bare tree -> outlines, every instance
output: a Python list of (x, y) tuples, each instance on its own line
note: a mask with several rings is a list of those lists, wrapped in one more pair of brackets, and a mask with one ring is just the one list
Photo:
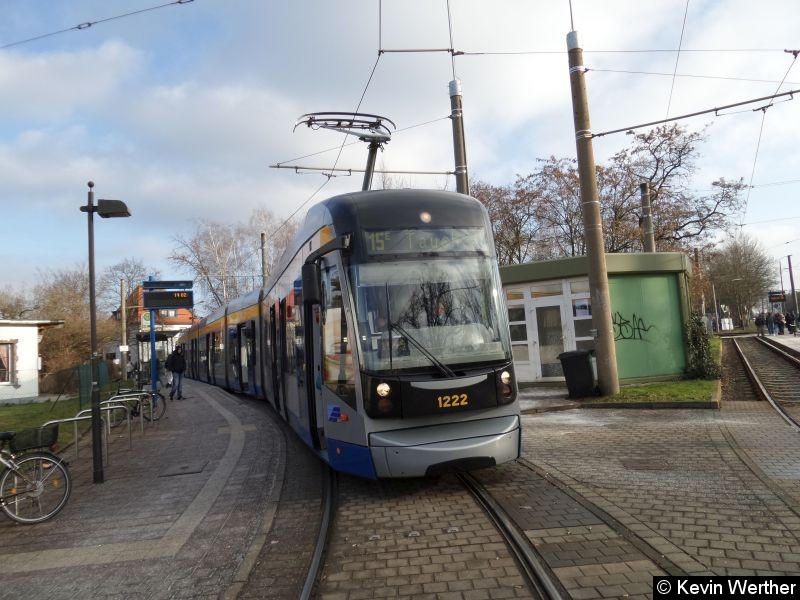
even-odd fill
[(35, 309), (35, 305), (24, 291), (16, 291), (10, 288), (5, 290), (0, 290), (0, 319), (17, 319), (31, 316)]
[(541, 225), (536, 217), (536, 202), (534, 198), (537, 192), (520, 179), (512, 186), (494, 186), (477, 180), (471, 184), (471, 194), (486, 206), (491, 221), (498, 260), (501, 265), (523, 263), (537, 258), (537, 236)]
[[(635, 135), (630, 146), (614, 155), (606, 165), (597, 165), (596, 172), (606, 251), (615, 253), (641, 251), (643, 243), (639, 225), (641, 217), (640, 182), (649, 181), (651, 185), (651, 201), (657, 249), (683, 251), (693, 248), (705, 248), (713, 245), (713, 235), (730, 229), (741, 204), (741, 193), (746, 187), (742, 180), (731, 182), (721, 178), (711, 184), (712, 192), (700, 194), (689, 188), (698, 155), (697, 147), (704, 139), (704, 132), (691, 132), (678, 125), (658, 127), (646, 133)], [(521, 177), (511, 186), (494, 186), (481, 182), (473, 183), (473, 194), (488, 207), (493, 224), (498, 254), (502, 265), (534, 259), (584, 255), (585, 250), (579, 178), (575, 160), (552, 157), (542, 160), (531, 174)]]
[(139, 285), (151, 275), (158, 279), (161, 275), (160, 270), (145, 266), (141, 258), (129, 257), (116, 264), (105, 269), (97, 280), (97, 302), (99, 311), (108, 313), (117, 309), (120, 305), (120, 280), (124, 280), (124, 291), (127, 298)]
[[(33, 292), (33, 297), (38, 309), (34, 312), (38, 318), (54, 320), (62, 319), (66, 322), (63, 328), (46, 330), (40, 346), (44, 369), (50, 371), (72, 367), (90, 358), (90, 324), (88, 268), (84, 265), (77, 265), (72, 268), (40, 271)], [(98, 347), (113, 340), (116, 334), (116, 323), (108, 319), (97, 319)]]
[(773, 269), (774, 261), (755, 239), (742, 232), (731, 238), (712, 254), (707, 262), (710, 276), (706, 293), (707, 298), (711, 297), (710, 285), (713, 282), (718, 302), (731, 307), (732, 314), (741, 322), (747, 322), (754, 307), (758, 306), (774, 281)]
[(277, 262), (294, 234), (297, 226), (291, 222), (280, 225), (272, 213), (264, 208), (255, 210), (247, 223), (230, 224), (202, 219), (196, 221), (195, 231), (191, 237), (175, 236), (177, 246), (169, 258), (172, 263), (191, 274), (202, 294), (201, 304), (208, 310), (212, 310), (260, 286), (261, 281), (260, 232), (267, 232), (267, 274)]
[(742, 201), (740, 194), (746, 187), (742, 179), (732, 182), (720, 178), (712, 183), (713, 192), (700, 195), (689, 188), (695, 170), (695, 162), (699, 155), (697, 148), (705, 139), (704, 131), (692, 132), (677, 124), (659, 126), (645, 133), (635, 135), (631, 147), (616, 154), (613, 161), (630, 169), (638, 180), (650, 182), (652, 210), (657, 248), (661, 250), (684, 250), (689, 247), (706, 245), (711, 234), (731, 228), (733, 216), (738, 213)]

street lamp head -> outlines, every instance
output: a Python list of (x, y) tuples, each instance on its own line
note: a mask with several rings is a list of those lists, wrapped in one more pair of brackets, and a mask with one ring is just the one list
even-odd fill
[(99, 199), (96, 210), (100, 217), (105, 218), (130, 217), (131, 215), (125, 203), (119, 200), (105, 199)]

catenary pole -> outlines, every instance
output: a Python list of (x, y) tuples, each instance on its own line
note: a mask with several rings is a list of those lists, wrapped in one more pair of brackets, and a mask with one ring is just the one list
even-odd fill
[(451, 113), (450, 117), (452, 122), (455, 165), (456, 191), (463, 194), (469, 194), (469, 186), (464, 132), (461, 82), (458, 78), (449, 82), (449, 89), (451, 104)]
[[(121, 326), (121, 343), (122, 347), (127, 347), (127, 312), (126, 301), (125, 278), (120, 278)], [(124, 380), (127, 379), (128, 350), (121, 350), (120, 355), (120, 363), (121, 369), (120, 378)]]
[[(791, 290), (793, 298), (793, 308), (795, 315), (795, 323), (797, 323), (798, 313), (797, 295), (794, 282), (792, 268), (791, 255), (788, 255), (788, 262), (790, 282)], [(797, 331), (797, 327), (795, 325), (795, 336)]]
[(266, 246), (266, 236), (265, 232), (261, 232), (260, 236), (261, 250), (261, 259), (262, 281), (262, 288), (266, 289), (267, 281), (267, 269)]
[(582, 51), (576, 31), (570, 31), (567, 36), (570, 78), (583, 220), (588, 262), (588, 272), (592, 309), (592, 319), (596, 334), (595, 342), (598, 382), (602, 395), (612, 395), (619, 392), (619, 385), (605, 254), (600, 207), (598, 195), (587, 98)]
[(656, 252), (655, 245), (651, 206), (650, 186), (648, 181), (640, 184), (641, 201), (642, 207), (643, 229), (643, 244), (644, 252)]

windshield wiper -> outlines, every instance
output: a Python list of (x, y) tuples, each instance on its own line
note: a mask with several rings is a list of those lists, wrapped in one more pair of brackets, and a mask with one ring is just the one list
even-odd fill
[(391, 337), (391, 329), (395, 329), (409, 341), (427, 358), (440, 370), (442, 374), (449, 378), (456, 378), (457, 376), (455, 372), (437, 358), (419, 342), (415, 339), (403, 328), (398, 324), (389, 323)]

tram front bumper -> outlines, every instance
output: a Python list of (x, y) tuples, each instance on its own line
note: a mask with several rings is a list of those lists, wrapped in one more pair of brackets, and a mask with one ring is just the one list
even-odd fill
[(520, 450), (520, 421), (517, 415), (487, 419), (374, 433), (370, 434), (370, 448), (377, 476), (381, 478), (418, 477), (452, 471), (465, 471), (492, 466), (518, 458)]

